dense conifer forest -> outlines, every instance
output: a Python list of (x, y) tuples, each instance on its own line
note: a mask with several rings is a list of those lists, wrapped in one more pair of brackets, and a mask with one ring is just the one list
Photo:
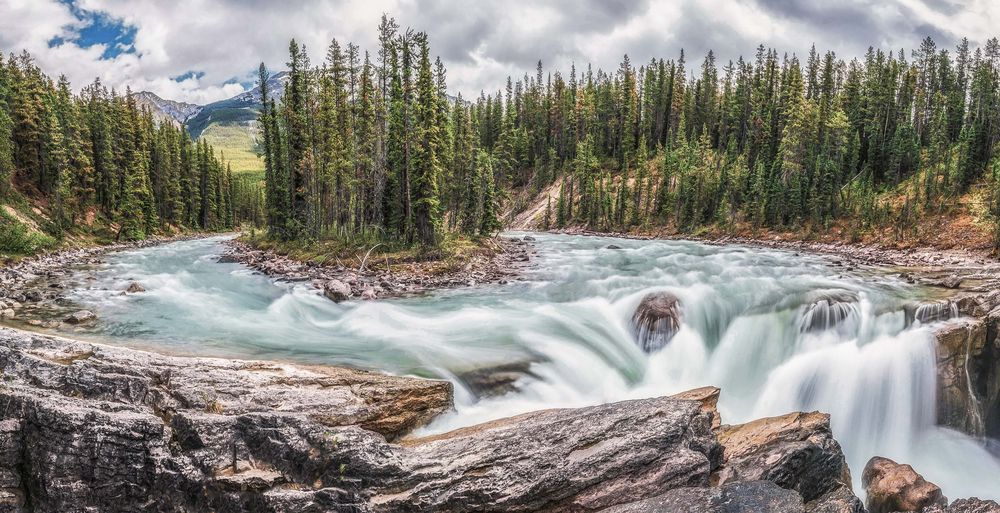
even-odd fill
[[(262, 225), (278, 240), (341, 239), (435, 245), (451, 234), (490, 235), (532, 201), (546, 202), (537, 222), (544, 228), (581, 227), (607, 231), (639, 231), (657, 228), (685, 234), (702, 230), (823, 230), (840, 221), (855, 231), (886, 227), (903, 234), (928, 213), (942, 214), (972, 200), (988, 230), (1000, 225), (1000, 194), (993, 155), (1000, 129), (1000, 45), (995, 38), (977, 49), (964, 40), (955, 48), (940, 48), (928, 37), (914, 51), (870, 49), (865, 56), (848, 60), (814, 49), (801, 59), (760, 45), (749, 58), (719, 63), (712, 51), (694, 64), (684, 55), (634, 64), (626, 54), (616, 71), (573, 67), (563, 71), (535, 70), (473, 100), (448, 95), (446, 67), (432, 55), (428, 34), (400, 28), (394, 20), (383, 16), (375, 53), (333, 40), (321, 64), (312, 65), (304, 47), (290, 42), (286, 91), (280, 97), (267, 89), (269, 72), (262, 63), (258, 76), (263, 104), (258, 150), (265, 163), (265, 187), (250, 176), (233, 176), (221, 156), (174, 124), (157, 121), (128, 94), (110, 91), (97, 80), (75, 95), (66, 80), (47, 77), (26, 53), (0, 60), (0, 192), (7, 203), (25, 196), (40, 201), (48, 211), (44, 231), (55, 239), (97, 216), (113, 229), (115, 239), (132, 240), (175, 229), (224, 230), (244, 223)], [(9, 246), (22, 243), (8, 212), (4, 211), (4, 236)]]
[(0, 244), (4, 253), (28, 253), (58, 242), (63, 236), (83, 227), (105, 226), (108, 240), (138, 240), (159, 233), (173, 233), (181, 229), (204, 230), (225, 230), (257, 215), (253, 205), (260, 204), (258, 186), (234, 180), (223, 160), (204, 142), (193, 142), (182, 127), (154, 121), (149, 111), (139, 109), (130, 93), (111, 92), (97, 80), (74, 95), (65, 77), (54, 80), (44, 74), (26, 53), (0, 60), (0, 201), (7, 205), (30, 200), (46, 208), (42, 233), (30, 234), (10, 208), (0, 213)]
[(929, 37), (915, 51), (870, 49), (864, 57), (847, 60), (814, 49), (803, 59), (761, 46), (750, 57), (720, 64), (712, 52), (693, 65), (682, 52), (674, 59), (655, 59), (636, 65), (626, 55), (616, 71), (575, 68), (547, 73), (540, 62), (533, 74), (511, 79), (498, 92), (485, 92), (473, 102), (447, 95), (445, 66), (431, 57), (427, 34), (400, 30), (392, 19), (382, 19), (378, 53), (373, 56), (351, 44), (332, 43), (322, 64), (311, 67), (303, 49), (292, 42), (288, 67), (292, 76), (284, 101), (269, 99), (263, 121), (268, 175), (268, 223), (273, 233), (285, 238), (375, 234), (432, 244), (445, 233), (489, 234), (499, 229), (500, 203), (514, 213), (539, 192), (553, 189), (542, 220), (544, 227), (582, 226), (600, 230), (627, 230), (665, 226), (683, 234), (707, 226), (821, 230), (837, 220), (847, 220), (856, 229), (885, 226), (903, 232), (924, 213), (948, 210), (974, 186), (985, 186), (986, 219), (995, 219), (998, 205), (992, 157), (999, 132), (998, 73), (1000, 46), (995, 39), (977, 49), (964, 40), (954, 49), (939, 48)]

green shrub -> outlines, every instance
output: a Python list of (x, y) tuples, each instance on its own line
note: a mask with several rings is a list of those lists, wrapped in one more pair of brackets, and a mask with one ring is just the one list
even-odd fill
[(0, 210), (0, 253), (10, 255), (26, 255), (33, 254), (43, 249), (54, 246), (57, 242), (54, 238), (45, 234), (30, 231), (26, 226), (15, 217), (4, 211)]

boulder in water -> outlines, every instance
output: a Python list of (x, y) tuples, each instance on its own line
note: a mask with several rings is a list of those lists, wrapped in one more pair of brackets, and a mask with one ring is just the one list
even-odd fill
[(681, 319), (680, 301), (677, 297), (667, 291), (647, 294), (638, 305), (631, 321), (633, 332), (640, 347), (647, 353), (653, 352), (667, 345), (680, 329)]
[(862, 483), (867, 494), (866, 505), (870, 513), (884, 513), (922, 511), (930, 506), (947, 506), (947, 500), (938, 486), (927, 481), (909, 465), (897, 463), (887, 458), (873, 457), (866, 465), (862, 475)]
[(923, 303), (917, 306), (913, 315), (914, 320), (918, 321), (922, 324), (948, 320), (959, 316), (959, 310), (957, 304), (950, 300), (944, 300), (935, 302)]
[(72, 324), (80, 324), (95, 320), (98, 317), (94, 313), (88, 310), (81, 310), (72, 314), (65, 318), (65, 322)]
[(125, 290), (126, 293), (139, 293), (147, 291), (142, 285), (135, 281), (132, 281), (129, 285)]
[(935, 285), (950, 289), (958, 289), (965, 279), (957, 275), (953, 275), (932, 283)]
[(807, 308), (800, 323), (800, 332), (807, 333), (824, 331), (838, 326), (857, 312), (857, 305), (858, 297), (852, 293), (845, 292), (832, 294), (815, 301)]
[(530, 235), (525, 235), (522, 240), (525, 241), (534, 241), (536, 240), (535, 237), (534, 237)]
[(473, 369), (457, 373), (456, 377), (474, 394), (479, 398), (501, 396), (517, 390), (516, 382), (527, 376), (535, 376), (530, 369), (531, 363), (527, 361), (517, 361), (513, 362)]
[(614, 244), (610, 244), (606, 246), (606, 249), (614, 250), (618, 250), (623, 249), (619, 246)]
[(335, 302), (340, 302), (348, 299), (351, 295), (351, 290), (350, 286), (339, 280), (333, 279), (326, 281), (323, 285), (323, 294), (329, 299)]

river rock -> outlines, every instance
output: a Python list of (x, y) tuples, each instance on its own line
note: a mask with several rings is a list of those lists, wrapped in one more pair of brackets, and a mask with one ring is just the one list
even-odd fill
[(377, 298), (377, 294), (374, 288), (368, 287), (363, 290), (361, 296), (361, 300), (374, 300)]
[(88, 310), (81, 310), (69, 315), (69, 316), (64, 319), (65, 322), (72, 324), (80, 324), (92, 321), (97, 318), (96, 314)]
[(632, 331), (640, 347), (647, 353), (653, 352), (667, 345), (680, 328), (681, 318), (681, 307), (679, 299), (669, 292), (658, 292), (648, 294), (641, 300), (632, 317), (631, 323)]
[(323, 285), (323, 294), (329, 299), (335, 302), (340, 302), (349, 299), (351, 295), (351, 289), (349, 285), (339, 280), (334, 279), (326, 281)]
[(765, 480), (774, 482), (784, 488), (796, 490), (807, 503), (843, 486), (850, 490), (850, 472), (839, 443), (832, 437), (829, 414), (816, 412), (804, 413), (796, 412), (781, 416), (761, 419), (735, 426), (721, 426), (717, 437), (724, 448), (724, 465), (718, 475), (720, 483)]
[(518, 381), (525, 377), (534, 376), (530, 369), (531, 363), (527, 361), (518, 361), (509, 363), (500, 364), (477, 368), (457, 373), (456, 378), (463, 383), (469, 391), (479, 398), (501, 396), (516, 390)]
[(870, 513), (917, 512), (931, 506), (945, 506), (947, 501), (939, 487), (928, 482), (909, 465), (897, 463), (887, 458), (873, 457), (867, 464), (862, 475), (862, 482), (867, 495), (866, 505)]
[(147, 291), (142, 285), (137, 282), (133, 281), (128, 286), (125, 290), (126, 293), (139, 293)]
[(8, 308), (1, 311), (0, 312), (0, 317), (5, 318), (14, 318), (16, 314), (15, 315), (15, 310), (12, 308)]

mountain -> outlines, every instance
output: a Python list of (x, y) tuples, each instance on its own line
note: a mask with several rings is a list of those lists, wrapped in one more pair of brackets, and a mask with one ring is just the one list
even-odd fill
[(148, 91), (143, 91), (133, 94), (133, 97), (140, 108), (145, 107), (153, 114), (154, 118), (161, 121), (165, 120), (180, 126), (185, 124), (187, 120), (199, 113), (202, 107), (197, 105), (169, 100), (164, 99), (153, 93)]
[[(210, 125), (217, 123), (249, 126), (256, 122), (262, 106), (260, 88), (257, 86), (252, 89), (228, 99), (212, 103), (203, 107), (185, 123), (192, 138), (198, 138)], [(288, 72), (280, 72), (270, 77), (268, 81), (269, 94), (278, 100), (283, 96), (288, 77)]]
[[(234, 172), (263, 172), (263, 163), (257, 153), (258, 117), (262, 107), (260, 88), (258, 86), (233, 97), (201, 106), (163, 99), (151, 92), (145, 91), (133, 94), (137, 104), (148, 109), (157, 120), (170, 122), (186, 128), (193, 139), (203, 138), (219, 152), (232, 167)], [(279, 72), (270, 77), (268, 82), (269, 94), (278, 100), (283, 96), (288, 77), (288, 72)]]

